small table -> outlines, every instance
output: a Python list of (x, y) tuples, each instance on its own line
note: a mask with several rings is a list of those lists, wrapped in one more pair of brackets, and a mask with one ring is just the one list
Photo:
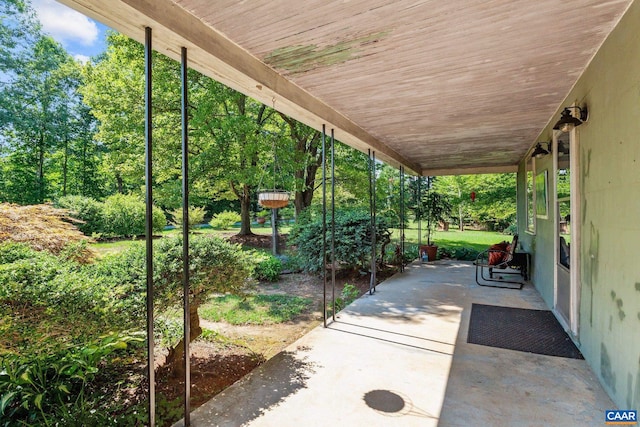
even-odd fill
[(515, 252), (512, 259), (509, 263), (510, 268), (511, 267), (520, 269), (521, 274), (525, 280), (529, 280), (530, 262), (530, 254), (526, 252)]

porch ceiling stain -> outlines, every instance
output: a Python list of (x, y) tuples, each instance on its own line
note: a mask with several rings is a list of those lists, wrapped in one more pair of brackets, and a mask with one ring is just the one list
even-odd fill
[(470, 0), (454, 2), (447, 0), (366, 0), (332, 1), (253, 0), (249, 1), (165, 0), (65, 0), (61, 1), (142, 42), (144, 25), (154, 28), (154, 48), (177, 59), (182, 45), (189, 47), (192, 67), (319, 130), (324, 123), (336, 129), (336, 138), (361, 150), (374, 149), (380, 159), (422, 174), (435, 174), (513, 171), (549, 121), (557, 119), (564, 98), (633, 0), (537, 0)]

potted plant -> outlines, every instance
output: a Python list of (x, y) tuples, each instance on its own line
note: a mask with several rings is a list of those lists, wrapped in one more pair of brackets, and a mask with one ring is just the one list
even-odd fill
[(256, 219), (257, 223), (263, 226), (266, 222), (267, 217), (271, 216), (270, 215), (270, 210), (265, 209), (260, 211), (256, 214)]
[(427, 223), (426, 232), (427, 244), (420, 246), (420, 256), (424, 261), (424, 253), (430, 262), (436, 259), (438, 246), (434, 244), (432, 237), (435, 230), (439, 223), (445, 222), (451, 209), (451, 205), (447, 196), (439, 193), (433, 189), (433, 183), (436, 177), (428, 177), (427, 182), (427, 193), (421, 199), (418, 207), (419, 213), (421, 219), (426, 219)]

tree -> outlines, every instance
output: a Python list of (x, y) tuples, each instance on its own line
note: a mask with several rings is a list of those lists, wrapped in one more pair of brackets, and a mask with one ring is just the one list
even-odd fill
[(49, 205), (37, 205), (21, 206), (4, 203), (0, 203), (0, 243), (5, 242), (25, 243), (35, 250), (40, 251), (45, 250), (54, 254), (60, 254), (72, 244), (73, 250), (68, 253), (77, 261), (88, 262), (93, 259), (93, 252), (86, 245), (89, 239), (76, 227), (67, 210), (55, 208)]
[(49, 37), (43, 36), (37, 39), (29, 58), (22, 65), (22, 70), (17, 70), (15, 78), (10, 84), (5, 86), (1, 92), (3, 113), (3, 135), (10, 147), (12, 152), (8, 160), (10, 170), (15, 174), (16, 178), (10, 191), (15, 201), (22, 203), (41, 203), (51, 196), (53, 191), (47, 182), (46, 169), (50, 166), (52, 155), (69, 136), (68, 119), (72, 107), (74, 87), (77, 82), (69, 72), (76, 66), (73, 60), (59, 44)]
[(83, 69), (84, 81), (80, 90), (93, 115), (99, 122), (95, 139), (104, 145), (103, 170), (109, 175), (110, 193), (116, 191), (123, 194), (129, 191), (137, 191), (144, 183), (144, 75), (143, 50), (140, 44), (122, 35), (112, 32), (107, 35), (107, 51), (97, 59), (95, 64), (89, 64)]
[[(447, 176), (441, 177), (433, 184), (437, 192), (447, 195), (452, 205), (451, 217), (457, 219), (460, 225), (461, 232), (467, 220), (483, 224), (490, 228), (505, 228), (515, 220), (516, 210), (516, 187), (515, 174), (485, 174), (481, 175)], [(471, 191), (476, 194), (475, 202), (471, 201)]]
[[(242, 221), (241, 234), (250, 234), (251, 206), (265, 163), (269, 161), (273, 141), (278, 137), (278, 125), (274, 121), (274, 110), (195, 71), (189, 70), (190, 168), (192, 199), (194, 204), (204, 205), (211, 198), (236, 198), (240, 201)], [(143, 184), (144, 124), (144, 78), (143, 49), (140, 44), (120, 34), (110, 33), (107, 38), (108, 50), (94, 65), (86, 69), (86, 83), (81, 91), (100, 123), (97, 137), (106, 147), (106, 169), (111, 170), (117, 191), (122, 192), (139, 189)], [(180, 67), (178, 62), (154, 52), (153, 88), (154, 117), (154, 183), (158, 205), (171, 210), (180, 206), (180, 179), (181, 175), (180, 142)], [(288, 145), (281, 150), (290, 151)]]
[[(251, 269), (249, 260), (239, 246), (231, 244), (219, 238), (202, 236), (190, 239), (189, 244), (190, 254), (190, 303), (189, 318), (191, 335), (190, 341), (197, 339), (202, 333), (198, 311), (199, 307), (215, 292), (220, 293), (241, 293), (248, 281)], [(163, 239), (158, 244), (158, 249), (154, 255), (156, 270), (156, 288), (155, 295), (158, 310), (163, 311), (171, 307), (176, 308), (182, 306), (182, 279), (183, 275), (182, 252), (182, 239), (178, 237)], [(174, 373), (182, 372), (183, 365), (184, 343), (183, 338), (169, 351), (166, 362)]]
[(435, 186), (438, 178), (430, 176), (425, 179), (419, 178), (422, 180), (421, 185), (423, 190), (421, 196), (417, 200), (417, 204), (413, 206), (417, 217), (427, 221), (427, 245), (432, 245), (432, 235), (439, 222), (446, 220), (451, 210), (451, 204), (446, 194), (438, 192)]
[(295, 189), (294, 194), (295, 217), (297, 218), (304, 209), (311, 205), (315, 189), (317, 173), (322, 164), (321, 133), (279, 112), (280, 117), (288, 127), (288, 135), (292, 139), (294, 148), (293, 157), (295, 167), (293, 172)]
[(458, 221), (459, 230), (464, 232), (465, 220), (470, 214), (470, 204), (471, 202), (470, 195), (474, 188), (476, 188), (477, 177), (472, 175), (457, 175), (455, 176), (441, 176), (435, 183), (435, 189), (443, 194), (447, 194), (452, 206), (452, 210), (450, 216)]
[[(12, 177), (5, 181), (2, 199), (22, 203), (39, 203), (67, 193), (72, 177), (83, 175), (84, 187), (91, 186), (94, 191), (96, 185), (87, 172), (93, 165), (88, 162), (93, 129), (93, 124), (77, 91), (81, 79), (80, 66), (53, 38), (41, 34), (40, 27), (27, 3), (17, 1), (3, 2), (0, 11), (3, 16), (0, 32), (3, 56), (0, 62), (0, 71), (4, 81), (0, 88), (0, 139), (5, 145), (5, 154), (2, 159), (3, 175)], [(84, 145), (84, 159), (80, 162), (73, 161), (78, 153), (74, 147)], [(76, 168), (85, 170), (81, 175)]]

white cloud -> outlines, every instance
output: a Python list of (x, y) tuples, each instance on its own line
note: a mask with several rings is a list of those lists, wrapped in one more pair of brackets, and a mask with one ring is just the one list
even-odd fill
[(44, 31), (63, 44), (76, 43), (86, 46), (90, 46), (97, 40), (99, 32), (95, 23), (85, 16), (78, 12), (52, 0), (34, 0), (32, 4), (42, 25)]
[(74, 56), (73, 54), (74, 59), (82, 64), (85, 64), (90, 61), (90, 57), (86, 55), (79, 54), (75, 54)]

